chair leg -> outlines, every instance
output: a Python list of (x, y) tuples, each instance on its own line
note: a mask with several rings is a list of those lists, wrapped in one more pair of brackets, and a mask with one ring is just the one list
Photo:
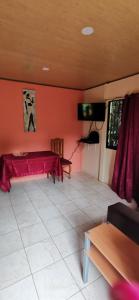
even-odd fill
[(51, 173), (47, 173), (49, 174), (48, 177), (49, 179), (49, 175), (51, 175), (54, 185), (55, 183), (55, 177), (56, 179), (55, 174), (54, 172), (49, 172)]
[(64, 174), (64, 170), (62, 166), (62, 168), (61, 180), (63, 183)]
[(53, 181), (55, 185), (55, 174), (53, 174)]
[(69, 166), (69, 180), (71, 177), (71, 163)]

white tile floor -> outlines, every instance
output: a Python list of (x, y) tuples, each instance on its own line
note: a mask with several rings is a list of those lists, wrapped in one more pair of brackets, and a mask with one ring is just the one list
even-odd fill
[(91, 265), (88, 284), (84, 284), (82, 280), (83, 233), (94, 225), (102, 222), (106, 219), (107, 209), (108, 205), (121, 201), (116, 194), (112, 192), (108, 186), (99, 182), (86, 174), (75, 174), (70, 180), (66, 178), (63, 183), (58, 182), (54, 185), (52, 181), (47, 179), (37, 180), (13, 184), (10, 193), (4, 193), (0, 190), (0, 300), (65, 300), (69, 299), (74, 300), (108, 300), (108, 285), (95, 267)]

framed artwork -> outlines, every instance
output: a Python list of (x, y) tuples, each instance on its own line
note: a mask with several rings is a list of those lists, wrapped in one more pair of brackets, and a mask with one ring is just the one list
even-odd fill
[(108, 112), (107, 129), (106, 147), (107, 148), (116, 150), (117, 149), (119, 133), (119, 129), (121, 124), (122, 111), (123, 105), (123, 100), (121, 99), (119, 100), (115, 100), (109, 101), (108, 106)]
[(24, 130), (27, 132), (35, 132), (36, 130), (36, 91), (32, 90), (25, 89), (23, 90), (23, 94), (24, 116)]

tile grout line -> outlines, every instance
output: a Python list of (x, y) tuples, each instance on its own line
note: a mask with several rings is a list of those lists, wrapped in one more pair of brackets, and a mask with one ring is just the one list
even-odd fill
[[(51, 238), (53, 242), (61, 257), (61, 259), (64, 263), (64, 264), (69, 272), (72, 278), (74, 283), (77, 287), (79, 289), (78, 293), (80, 290), (80, 289), (76, 281), (70, 271), (68, 267), (67, 268), (67, 264), (66, 264), (63, 256), (62, 255), (55, 242), (52, 235), (49, 233)], [(45, 225), (45, 224), (41, 218), (43, 224), (46, 229), (47, 229)], [(42, 268), (44, 269), (48, 267), (47, 265), (46, 267)], [(76, 252), (71, 253), (70, 255), (74, 253)], [(30, 198), (31, 204), (32, 202)], [(55, 262), (52, 264), (53, 265)]]
[(1, 292), (15, 285), (16, 284), (17, 284), (22, 281), (30, 277), (32, 275), (30, 274), (26, 276), (19, 280), (18, 280), (14, 283), (10, 284), (7, 286), (0, 289), (0, 293)]
[(72, 297), (76, 296), (77, 295), (79, 294), (77, 293), (81, 293), (81, 294), (84, 300), (86, 300), (84, 296), (85, 295), (83, 295), (81, 290), (78, 291), (78, 292), (74, 294), (69, 298), (65, 299), (66, 300), (72, 300)]
[[(52, 239), (53, 241), (53, 237), (56, 237), (52, 235), (49, 231), (47, 227), (47, 226), (43, 220), (43, 219), (37, 210), (31, 198), (29, 197), (31, 196), (28, 196), (33, 207), (35, 211), (41, 220), (42, 223), (48, 233)], [(53, 202), (51, 199), (48, 200), (53, 203), (51, 204), (57, 209), (58, 209), (58, 210), (60, 213), (62, 215), (60, 211), (59, 210)], [(57, 235), (55, 236), (57, 236), (67, 231), (70, 231), (71, 229), (67, 230), (65, 230), (65, 231)], [(55, 219), (60, 218), (60, 216), (57, 216), (52, 219)], [(70, 225), (70, 224), (68, 221), (69, 225)]]
[[(34, 208), (34, 206), (31, 201), (29, 196), (28, 195), (28, 191), (24, 189), (26, 194), (27, 194), (27, 196), (32, 205), (35, 210), (38, 216), (40, 217), (41, 221), (45, 228), (48, 233), (49, 233), (50, 237), (54, 243), (57, 249), (60, 254), (60, 257), (61, 255), (63, 261), (65, 262), (65, 258), (72, 255), (73, 253), (78, 252), (79, 252), (79, 250), (72, 253), (63, 258), (53, 239), (53, 235), (52, 237), (51, 235), (47, 229), (46, 225), (43, 221), (38, 212), (36, 209), (36, 207)], [(49, 195), (47, 195), (49, 199), (55, 207), (59, 210), (56, 204), (56, 203), (53, 202), (49, 197)], [(40, 186), (38, 187), (41, 192), (45, 195), (45, 190), (42, 189), (40, 184)], [(75, 231), (76, 231), (76, 227), (81, 226), (79, 225), (74, 227), (68, 222)], [(66, 219), (65, 215), (60, 210), (60, 214)], [(21, 238), (22, 242), (24, 251), (25, 251), (26, 254), (26, 252), (22, 238), (21, 236)], [(21, 235), (19, 225), (18, 228), (18, 229), (11, 232), (13, 232), (19, 230), (19, 232)], [(72, 275), (71, 273), (71, 275), (72, 277), (77, 286), (78, 286), (75, 280)], [(64, 197), (69, 200), (69, 199), (66, 195), (66, 194), (62, 193), (66, 196)], [(80, 207), (77, 208), (84, 213)], [(14, 212), (13, 205), (11, 205), (13, 212)], [(31, 226), (36, 225), (36, 223), (34, 224), (28, 226)], [(32, 277), (34, 273), (31, 272), (31, 274)], [(73, 297), (73, 295), (69, 298), (67, 299), (69, 299)], [(62, 191), (58, 188), (56, 189), (60, 190), (60, 192)], [(57, 236), (61, 234), (63, 233), (61, 233), (57, 235), (55, 236)], [(51, 264), (51, 265), (57, 262), (57, 261)], [(82, 291), (82, 289), (85, 289), (83, 288), (79, 290)], [(17, 221), (16, 217), (15, 217), (16, 221), (17, 223)], [(47, 266), (43, 268), (44, 270)], [(11, 200), (10, 199), (10, 204), (11, 204)], [(30, 265), (28, 261), (29, 266), (30, 268)], [(68, 268), (69, 272), (71, 271)], [(63, 232), (67, 232), (67, 230)], [(9, 232), (5, 234), (11, 233)], [(95, 282), (98, 278), (95, 280), (94, 280)], [(36, 271), (38, 272), (41, 270)], [(99, 192), (97, 191), (96, 191), (97, 193)], [(28, 276), (26, 277), (29, 277), (30, 275)], [(76, 295), (78, 293), (77, 291)], [(70, 200), (72, 201), (71, 198)], [(67, 265), (66, 266), (68, 269)], [(15, 212), (14, 215), (15, 216)], [(18, 223), (16, 224), (18, 225)], [(28, 227), (27, 225), (26, 227)], [(25, 228), (24, 226), (23, 228)], [(19, 281), (21, 281), (20, 279)], [(89, 284), (91, 284), (90, 282)], [(73, 186), (74, 188), (74, 185)], [(35, 283), (34, 284), (35, 286)]]
[[(24, 245), (20, 230), (17, 220), (16, 215), (14, 211), (14, 209), (12, 203), (12, 201), (11, 204), (14, 216), (16, 221), (20, 236), (23, 246), (23, 248), (25, 253), (26, 259), (29, 267), (30, 273), (30, 277), (31, 275), (32, 279), (36, 293), (38, 300), (40, 300), (36, 286), (34, 280), (31, 270), (31, 269), (28, 259), (26, 251)], [(20, 282), (22, 280), (21, 278)], [(9, 200), (11, 201), (11, 199)]]
[[(87, 284), (85, 287), (81, 288), (80, 287), (76, 281), (69, 268), (65, 260), (68, 257), (76, 253), (80, 253), (78, 252), (83, 251), (83, 249), (79, 249), (76, 251), (75, 251), (64, 257), (62, 255), (59, 249), (58, 249), (56, 244), (53, 238), (54, 236), (49, 233), (51, 238), (53, 241), (62, 258), (62, 259), (64, 262), (74, 282), (79, 289), (79, 290), (76, 294), (82, 291), (82, 289), (83, 289), (93, 282), (95, 282), (99, 277), (95, 280)], [(28, 196), (36, 212), (39, 216), (40, 217), (43, 224), (46, 229), (47, 229), (46, 225), (43, 221), (43, 220), (39, 214), (34, 206), (30, 197)], [(34, 274), (37, 273), (42, 270), (50, 266), (49, 264), (48, 266), (46, 266), (40, 270), (39, 270), (35, 272), (34, 273)], [(72, 230), (74, 229), (76, 231), (75, 229), (76, 228), (71, 225), (72, 227), (71, 231)], [(55, 204), (52, 200), (50, 200), (54, 205), (57, 208)], [(67, 232), (71, 230), (69, 230), (65, 231), (62, 233)], [(74, 295), (71, 296), (71, 297), (67, 299), (67, 300), (73, 297)], [(57, 262), (54, 262), (50, 265), (52, 265)], [(79, 237), (81, 236), (77, 233), (77, 234)], [(65, 217), (62, 213), (61, 214)], [(60, 235), (63, 233), (58, 234)], [(83, 296), (84, 298), (84, 295)]]
[[(77, 287), (78, 285), (79, 291), (75, 294), (73, 295), (69, 298), (66, 300), (70, 300), (72, 297), (80, 292), (81, 292), (82, 295), (84, 299), (85, 299), (83, 294), (82, 294), (82, 290), (97, 280), (101, 277), (101, 273), (99, 277), (91, 282), (88, 283), (85, 287), (81, 288), (80, 287), (76, 281), (69, 268), (65, 260), (66, 258), (78, 252), (79, 253), (81, 251), (83, 251), (83, 249), (80, 249), (64, 257), (62, 257), (66, 265), (66, 266), (68, 269), (73, 279), (76, 283)], [(83, 212), (82, 209), (81, 210), (79, 206), (78, 209), (82, 212), (88, 217), (89, 217), (91, 221), (91, 219), (88, 215)], [(75, 228), (79, 226), (81, 225), (79, 225), (75, 227), (73, 227), (71, 223), (70, 223), (73, 229), (76, 231), (76, 230)], [(61, 214), (66, 218), (63, 212), (60, 211)], [(53, 204), (57, 207), (53, 201), (51, 200)], [(67, 199), (69, 198), (65, 195), (65, 196)], [(76, 233), (80, 236), (78, 233), (78, 232)], [(80, 224), (83, 225), (85, 224)], [(65, 231), (66, 232), (69, 230)]]
[[(82, 225), (83, 225), (87, 224), (85, 223), (75, 226), (73, 226), (72, 223), (70, 223), (69, 219), (68, 221), (68, 216), (63, 214), (65, 213), (61, 211), (53, 201), (54, 200), (51, 200), (52, 202), (60, 212), (68, 222), (70, 224), (73, 230), (74, 229), (76, 232), (75, 228)], [(77, 208), (80, 212), (85, 214), (90, 220), (91, 222), (92, 219), (80, 208), (77, 204)], [(63, 191), (63, 193), (67, 199), (69, 199), (64, 193)], [(74, 211), (69, 214), (70, 215), (74, 213), (74, 212)], [(70, 200), (69, 200), (71, 204), (71, 201), (73, 202), (74, 205), (74, 202), (71, 200)], [(64, 233), (65, 232), (69, 230), (67, 230), (62, 233)], [(77, 233), (78, 235), (78, 232)]]
[[(78, 286), (80, 291), (81, 291), (88, 286), (93, 283), (101, 277), (102, 277), (101, 273), (98, 277), (99, 278), (95, 278), (97, 279), (90, 281), (92, 282), (85, 283), (87, 284), (83, 287), (79, 287), (81, 286), (76, 282), (77, 286)], [(76, 281), (70, 270), (70, 269), (66, 261), (65, 260), (65, 259), (71, 255), (71, 253), (70, 255), (64, 258), (64, 260), (66, 265), (68, 269), (75, 281)], [(77, 254), (78, 253), (82, 251), (84, 250), (81, 250), (81, 251), (76, 251)], [(75, 254), (75, 252), (72, 254), (72, 255)], [(83, 282), (83, 279), (82, 280)]]
[[(55, 242), (53, 238), (54, 238), (48, 230), (46, 225), (43, 220), (43, 219), (39, 214), (33, 204), (31, 198), (30, 200), (35, 210), (39, 216), (44, 227), (50, 236), (50, 237), (53, 242), (61, 257), (61, 260), (65, 261), (64, 260), (64, 259), (62, 255)], [(54, 261), (53, 265), (55, 263)], [(59, 235), (62, 233), (58, 234)], [(48, 266), (44, 267), (45, 268)], [(68, 231), (70, 231), (69, 229)]]
[(18, 231), (18, 227), (17, 229), (11, 231), (5, 232), (7, 233), (0, 234), (0, 238), (11, 233), (13, 233), (17, 231)]

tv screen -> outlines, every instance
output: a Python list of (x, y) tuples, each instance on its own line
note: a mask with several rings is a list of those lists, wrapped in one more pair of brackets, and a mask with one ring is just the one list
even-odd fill
[(91, 121), (105, 121), (105, 103), (78, 103), (78, 120)]

